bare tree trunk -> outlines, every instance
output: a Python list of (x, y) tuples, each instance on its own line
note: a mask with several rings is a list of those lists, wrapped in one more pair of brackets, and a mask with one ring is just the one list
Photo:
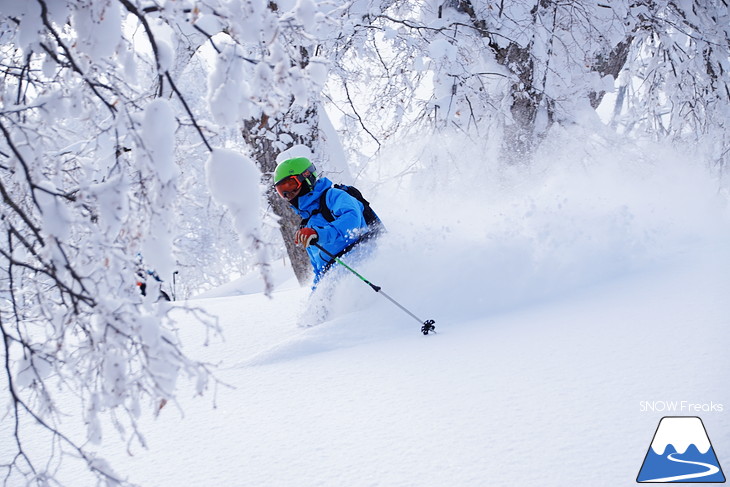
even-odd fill
[[(610, 75), (616, 79), (627, 61), (633, 37), (630, 37), (625, 40), (617, 44), (610, 52), (605, 55), (600, 55), (596, 57), (593, 67), (593, 70), (603, 76)], [(594, 109), (599, 106), (605, 94), (605, 90), (598, 92), (589, 93), (589, 98), (591, 105)]]
[[(312, 148), (317, 139), (318, 127), (318, 113), (315, 107), (304, 109), (293, 108), (279, 120), (274, 120), (267, 117), (245, 121), (242, 131), (242, 135), (252, 150), (252, 156), (264, 175), (264, 181), (269, 188), (267, 192), (268, 201), (274, 212), (279, 218), (280, 229), (295, 275), (302, 286), (310, 279), (312, 271), (308, 256), (304, 250), (294, 244), (293, 237), (295, 233), (299, 228), (300, 218), (291, 207), (289, 203), (278, 195), (273, 187), (273, 174), (277, 164), (276, 159), (277, 155), (284, 150), (298, 144), (302, 144)], [(306, 124), (309, 128), (308, 134), (302, 135), (291, 130), (292, 126)], [(290, 140), (283, 149), (279, 147), (281, 139)]]
[[(531, 54), (532, 44), (522, 47), (516, 43), (511, 43), (506, 47), (500, 47), (494, 39), (488, 43), (492, 49), (499, 64), (507, 67), (517, 77), (511, 88), (513, 101), (510, 109), (514, 123), (506, 127), (502, 151), (504, 159), (511, 163), (516, 163), (528, 160), (536, 142), (535, 131), (535, 124), (539, 108), (543, 100), (542, 91), (535, 89), (535, 70), (534, 61)], [(470, 0), (446, 0), (443, 6), (452, 8), (469, 16), (474, 29), (486, 38), (490, 36), (483, 19), (479, 19)], [(536, 17), (539, 6), (547, 7), (545, 0), (541, 0), (540, 4), (533, 8), (532, 14)], [(548, 112), (548, 119), (552, 118)]]
[[(511, 89), (513, 100), (510, 109), (514, 123), (505, 128), (505, 138), (502, 150), (504, 158), (511, 163), (523, 162), (528, 160), (536, 142), (535, 125), (539, 107), (543, 99), (543, 94), (534, 88), (534, 64), (531, 52), (531, 44), (524, 48), (512, 43), (506, 48), (500, 49), (493, 45), (498, 62), (504, 66), (508, 66), (517, 77), (517, 81), (513, 84)], [(548, 112), (548, 118), (552, 118)]]

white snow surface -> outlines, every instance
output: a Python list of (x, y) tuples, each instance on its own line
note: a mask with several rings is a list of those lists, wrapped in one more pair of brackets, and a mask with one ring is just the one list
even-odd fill
[[(209, 340), (191, 315), (175, 311), (184, 347), (191, 356), (215, 364), (220, 385), (197, 397), (194, 383), (182, 384), (177, 400), (155, 415), (151, 406), (138, 421), (148, 449), (118, 441), (113, 425), (105, 424), (99, 453), (132, 482), (145, 486), (587, 486), (633, 485), (659, 421), (667, 412), (641, 410), (642, 401), (684, 401), (694, 404), (722, 404), (724, 409), (683, 415), (702, 417), (721, 464), (730, 464), (730, 392), (728, 384), (730, 329), (730, 255), (727, 207), (703, 169), (682, 161), (632, 166), (613, 161), (578, 167), (551, 161), (551, 168), (499, 179), (486, 172), (481, 180), (440, 181), (440, 189), (429, 187), (425, 177), (396, 189), (385, 186), (370, 199), (389, 228), (372, 257), (354, 267), (422, 319), (436, 319), (436, 333), (423, 337), (416, 321), (346, 272), (330, 299), (331, 319), (310, 329), (295, 326), (310, 290), (297, 286), (288, 271), (275, 272), (279, 285), (269, 300), (249, 277), (186, 303), (218, 316), (225, 337)], [(90, 485), (78, 471), (67, 470), (73, 485)]]
[[(722, 270), (730, 262), (710, 247), (700, 256), (571, 292), (541, 303), (533, 302), (505, 312), (485, 311), (472, 319), (450, 318), (443, 293), (432, 293), (429, 275), (413, 276), (414, 294), (393, 286), (387, 291), (425, 317), (436, 319), (437, 335), (421, 336), (417, 323), (363, 286), (359, 298), (368, 303), (367, 309), (343, 315), (312, 329), (299, 330), (294, 325), (305, 290), (293, 288), (275, 293), (271, 301), (258, 294), (207, 299), (195, 303), (219, 315), (227, 339), (195, 353), (220, 365), (219, 378), (231, 387), (219, 387), (214, 408), (210, 398), (179, 397), (185, 415), (172, 406), (144, 422), (149, 450), (135, 449), (130, 457), (123, 446), (107, 449), (119, 471), (131, 472), (130, 479), (143, 485), (317, 486), (321, 485), (444, 486), (493, 485), (497, 486), (632, 485), (661, 414), (640, 412), (639, 401), (681, 397), (730, 405), (727, 383), (728, 286)], [(703, 415), (722, 463), (730, 453), (728, 413)], [(406, 262), (392, 272), (414, 272)], [(451, 303), (474, 309), (476, 302)], [(194, 323), (181, 323), (181, 328), (194, 329)]]

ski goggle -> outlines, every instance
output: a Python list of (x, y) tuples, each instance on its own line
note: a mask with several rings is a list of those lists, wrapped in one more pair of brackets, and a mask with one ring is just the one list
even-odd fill
[(300, 190), (302, 185), (302, 180), (301, 176), (297, 175), (293, 175), (287, 177), (276, 183), (275, 187), (279, 195), (287, 200), (291, 200), (296, 197)]

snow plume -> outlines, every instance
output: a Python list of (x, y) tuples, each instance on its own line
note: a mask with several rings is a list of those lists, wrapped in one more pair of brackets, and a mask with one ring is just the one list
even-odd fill
[[(454, 314), (480, 315), (574, 291), (630, 273), (640, 272), (693, 250), (728, 240), (727, 202), (717, 193), (717, 183), (703, 165), (667, 149), (565, 131), (551, 135), (531, 167), (503, 165), (492, 155), (463, 140), (451, 139), (418, 140), (412, 148), (400, 148), (385, 154), (379, 168), (382, 184), (376, 189), (361, 188), (388, 228), (375, 258), (363, 265), (363, 273), (387, 289), (398, 289), (407, 302), (419, 303), (427, 311), (430, 300), (438, 297), (443, 310)], [(405, 177), (397, 176), (413, 163), (421, 168)]]
[(228, 208), (233, 218), (235, 228), (239, 235), (244, 249), (252, 249), (256, 254), (256, 262), (260, 265), (264, 279), (267, 284), (267, 293), (270, 289), (270, 278), (267, 263), (268, 262), (265, 247), (260, 237), (261, 208), (260, 204), (262, 196), (260, 183), (261, 173), (253, 161), (237, 152), (226, 149), (216, 149), (211, 154), (206, 164), (206, 175), (208, 186), (214, 199)]

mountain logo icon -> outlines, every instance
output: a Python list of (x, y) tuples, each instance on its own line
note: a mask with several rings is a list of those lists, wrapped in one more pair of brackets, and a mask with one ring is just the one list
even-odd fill
[(699, 483), (724, 483), (726, 480), (703, 423), (699, 417), (676, 417), (669, 416), (661, 418), (637, 478), (637, 483), (665, 483), (676, 482)]

